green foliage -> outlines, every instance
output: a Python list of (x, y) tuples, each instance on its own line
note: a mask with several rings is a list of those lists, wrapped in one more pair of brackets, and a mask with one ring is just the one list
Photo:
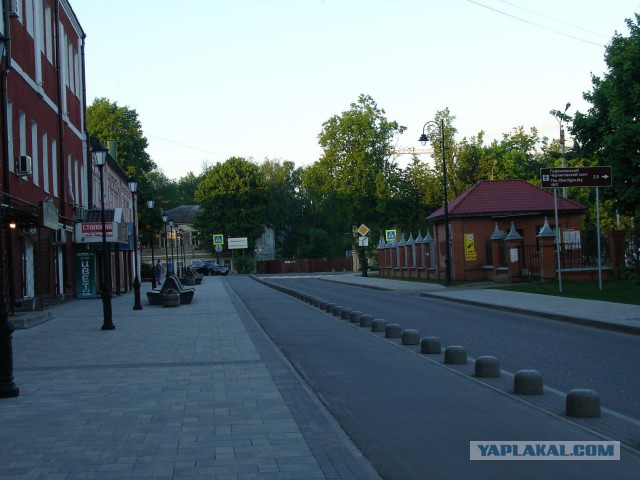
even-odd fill
[[(385, 113), (370, 96), (360, 95), (357, 102), (351, 104), (350, 109), (339, 115), (335, 115), (325, 122), (318, 139), (324, 153), (320, 160), (302, 172), (302, 185), (315, 209), (314, 213), (324, 220), (324, 227), (332, 238), (337, 238), (361, 223), (366, 223), (373, 231), (380, 230), (394, 220), (386, 202), (398, 190), (399, 170), (391, 158), (394, 138), (406, 128), (386, 118)], [(357, 235), (353, 234), (354, 244)]]
[(243, 256), (239, 255), (234, 255), (233, 264), (237, 273), (242, 274), (249, 274), (253, 272), (253, 263), (250, 257)]
[(606, 48), (605, 59), (609, 71), (602, 77), (592, 76), (593, 91), (582, 94), (584, 99), (592, 105), (586, 113), (577, 112), (571, 130), (576, 140), (576, 149), (582, 155), (593, 159), (600, 165), (611, 165), (613, 173), (613, 187), (605, 189), (605, 195), (615, 200), (618, 210), (622, 213), (632, 214), (637, 211), (640, 200), (640, 124), (638, 117), (640, 110), (640, 16), (635, 13), (635, 19), (627, 19), (629, 37), (616, 33)]
[(120, 106), (115, 102), (111, 103), (107, 98), (97, 98), (87, 109), (87, 128), (90, 136), (98, 139), (106, 147), (109, 140), (115, 140), (117, 145), (117, 160), (127, 175), (136, 177), (140, 183), (140, 191), (147, 193), (143, 188), (148, 186), (143, 181), (144, 177), (156, 167), (155, 163), (151, 160), (146, 150), (148, 143), (142, 132), (142, 128), (136, 110)]
[(276, 240), (276, 249), (279, 254), (286, 257), (295, 255), (296, 234), (303, 228), (305, 200), (301, 192), (301, 175), (302, 169), (296, 168), (294, 163), (290, 161), (267, 160), (258, 166), (264, 177), (268, 188), (267, 211), (268, 223), (273, 226), (277, 233)]
[(264, 176), (259, 168), (255, 163), (240, 157), (231, 157), (223, 163), (219, 163), (209, 169), (204, 179), (199, 184), (195, 193), (195, 200), (201, 207), (196, 216), (194, 223), (195, 228), (201, 232), (206, 240), (204, 245), (213, 252), (212, 233), (224, 233), (226, 237), (247, 237), (249, 242), (249, 248), (253, 248), (255, 241), (263, 232), (264, 226), (267, 222), (266, 205), (268, 198), (268, 189)]

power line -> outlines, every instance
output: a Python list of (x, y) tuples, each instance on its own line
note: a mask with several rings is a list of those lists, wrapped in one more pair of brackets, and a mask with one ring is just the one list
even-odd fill
[(150, 134), (147, 134), (147, 136), (161, 140), (170, 143), (186, 148), (221, 157), (228, 158), (228, 155), (218, 153), (209, 151), (201, 148), (188, 145), (172, 140), (162, 137)]
[(565, 25), (603, 38), (608, 39), (609, 37), (603, 34), (575, 25), (553, 17), (542, 14), (518, 5), (512, 3), (505, 0), (496, 0), (502, 3), (509, 5), (513, 7), (533, 14), (556, 22)]
[(603, 47), (603, 45), (598, 43), (563, 32), (525, 19), (483, 4), (473, 0), (467, 0), (468, 2), (487, 9), (506, 16), (520, 21), (542, 29), (544, 29), (558, 34), (564, 36), (586, 43), (600, 47)]

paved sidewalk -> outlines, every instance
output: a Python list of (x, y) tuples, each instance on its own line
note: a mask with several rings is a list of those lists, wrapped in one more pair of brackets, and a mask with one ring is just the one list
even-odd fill
[(324, 280), (384, 290), (411, 291), (421, 292), (425, 296), (529, 314), (600, 327), (640, 334), (640, 306), (591, 300), (531, 294), (479, 287), (454, 287), (446, 288), (441, 285), (383, 278), (373, 275), (363, 278), (360, 273), (350, 274), (328, 275), (320, 277)]
[(367, 460), (363, 458), (247, 312), (243, 312), (222, 277), (207, 277), (196, 289), (193, 304), (172, 308), (148, 305), (143, 289), (143, 311), (133, 311), (133, 294), (112, 298), (114, 331), (102, 331), (102, 305), (100, 299), (70, 301), (47, 310), (52, 319), (33, 328), (14, 331), (13, 340), (14, 377), (21, 396), (0, 401), (0, 479), (65, 479), (202, 479), (227, 480), (260, 479), (366, 479), (378, 477)]

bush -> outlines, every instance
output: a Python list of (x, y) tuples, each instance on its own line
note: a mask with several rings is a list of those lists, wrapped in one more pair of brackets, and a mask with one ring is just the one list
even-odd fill
[(248, 257), (243, 256), (239, 256), (234, 259), (234, 266), (237, 273), (243, 274), (247, 274), (252, 273), (253, 269), (253, 260)]

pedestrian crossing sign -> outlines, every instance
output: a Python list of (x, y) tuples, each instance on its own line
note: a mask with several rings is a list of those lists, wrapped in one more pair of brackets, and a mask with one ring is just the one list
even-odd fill
[(392, 230), (386, 230), (386, 240), (387, 242), (391, 242), (396, 240), (396, 230), (394, 229), (390, 229)]
[(214, 246), (217, 245), (223, 245), (224, 243), (224, 235), (222, 234), (214, 234), (213, 237), (213, 242)]

